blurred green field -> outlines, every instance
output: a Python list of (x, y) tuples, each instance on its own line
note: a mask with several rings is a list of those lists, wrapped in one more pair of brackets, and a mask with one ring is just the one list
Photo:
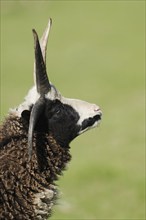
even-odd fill
[(77, 219), (95, 219), (136, 220), (145, 219), (145, 148), (144, 144), (145, 130), (145, 108), (144, 104), (145, 94), (144, 84), (145, 72), (145, 50), (144, 52), (145, 36), (144, 1), (1, 1), (1, 63), (1, 89), (0, 112), (2, 121), (7, 114), (10, 107), (14, 107), (21, 103), (28, 90), (33, 85), (33, 39), (31, 29), (35, 28), (41, 36), (50, 16), (53, 20), (53, 25), (49, 40), (47, 62), (47, 67), (49, 74), (51, 80), (61, 92), (65, 96), (77, 98), (98, 104), (103, 109), (103, 119), (100, 127), (84, 134), (77, 138), (71, 145), (72, 160), (63, 176), (58, 183), (61, 194), (57, 205), (54, 209), (54, 213), (50, 220)]

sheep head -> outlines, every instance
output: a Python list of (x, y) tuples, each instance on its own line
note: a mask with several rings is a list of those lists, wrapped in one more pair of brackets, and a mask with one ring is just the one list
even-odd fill
[(50, 18), (48, 24), (39, 43), (38, 35), (33, 28), (34, 44), (35, 55), (34, 70), (34, 77), (35, 85), (29, 92), (24, 102), (16, 109), (17, 115), (24, 118), (28, 119), (28, 141), (29, 159), (31, 158), (32, 146), (33, 134), (36, 130), (36, 132), (44, 132), (51, 133), (59, 144), (63, 147), (65, 147), (76, 137), (82, 133), (88, 130), (97, 126), (100, 122), (102, 113), (100, 109), (97, 105), (86, 102), (81, 100), (65, 98), (60, 93), (55, 87), (49, 80), (47, 75), (46, 66), (46, 56), (47, 42), (52, 22)]

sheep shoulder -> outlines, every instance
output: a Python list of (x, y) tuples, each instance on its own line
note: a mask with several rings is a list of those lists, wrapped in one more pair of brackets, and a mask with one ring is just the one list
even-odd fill
[(62, 173), (62, 171), (66, 168), (66, 164), (70, 161), (71, 157), (69, 151), (69, 147), (62, 148), (55, 140), (51, 134), (41, 133), (34, 132), (33, 145), (33, 149), (31, 161), (28, 162), (28, 148), (27, 139), (28, 125), (20, 118), (14, 115), (9, 115), (2, 124), (0, 128), (0, 219), (25, 219), (46, 219), (51, 213), (52, 205), (54, 204), (57, 197), (57, 190), (54, 182), (55, 182)]

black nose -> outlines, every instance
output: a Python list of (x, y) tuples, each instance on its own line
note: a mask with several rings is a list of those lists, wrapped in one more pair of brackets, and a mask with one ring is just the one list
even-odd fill
[(99, 115), (95, 115), (94, 117), (89, 117), (89, 118), (84, 120), (82, 123), (82, 130), (83, 130), (94, 125), (94, 123), (100, 120), (101, 120), (101, 114), (97, 114)]
[(95, 121), (101, 120), (101, 114), (97, 115), (93, 117)]

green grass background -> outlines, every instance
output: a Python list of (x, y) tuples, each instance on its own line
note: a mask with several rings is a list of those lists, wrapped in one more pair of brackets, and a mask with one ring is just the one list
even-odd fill
[(45, 27), (50, 16), (53, 20), (53, 24), (49, 40), (47, 60), (47, 67), (50, 79), (61, 92), (65, 96), (77, 98), (98, 104), (103, 111), (103, 119), (100, 127), (84, 134), (79, 137), (71, 143), (72, 160), (63, 176), (58, 182), (61, 193), (58, 204), (54, 209), (54, 213), (50, 220), (61, 219), (128, 219), (135, 220), (145, 219), (145, 186), (144, 182), (145, 172), (144, 123), (144, 68), (145, 60), (144, 47), (145, 35), (144, 31), (145, 27), (145, 20), (144, 1), (43, 1), (1, 1), (1, 30), (1, 60), (1, 93), (0, 108), (2, 121), (7, 114), (10, 107), (14, 107), (21, 103), (28, 90), (33, 85), (33, 62), (34, 58), (33, 47), (33, 39), (31, 29), (36, 28), (40, 37)]

